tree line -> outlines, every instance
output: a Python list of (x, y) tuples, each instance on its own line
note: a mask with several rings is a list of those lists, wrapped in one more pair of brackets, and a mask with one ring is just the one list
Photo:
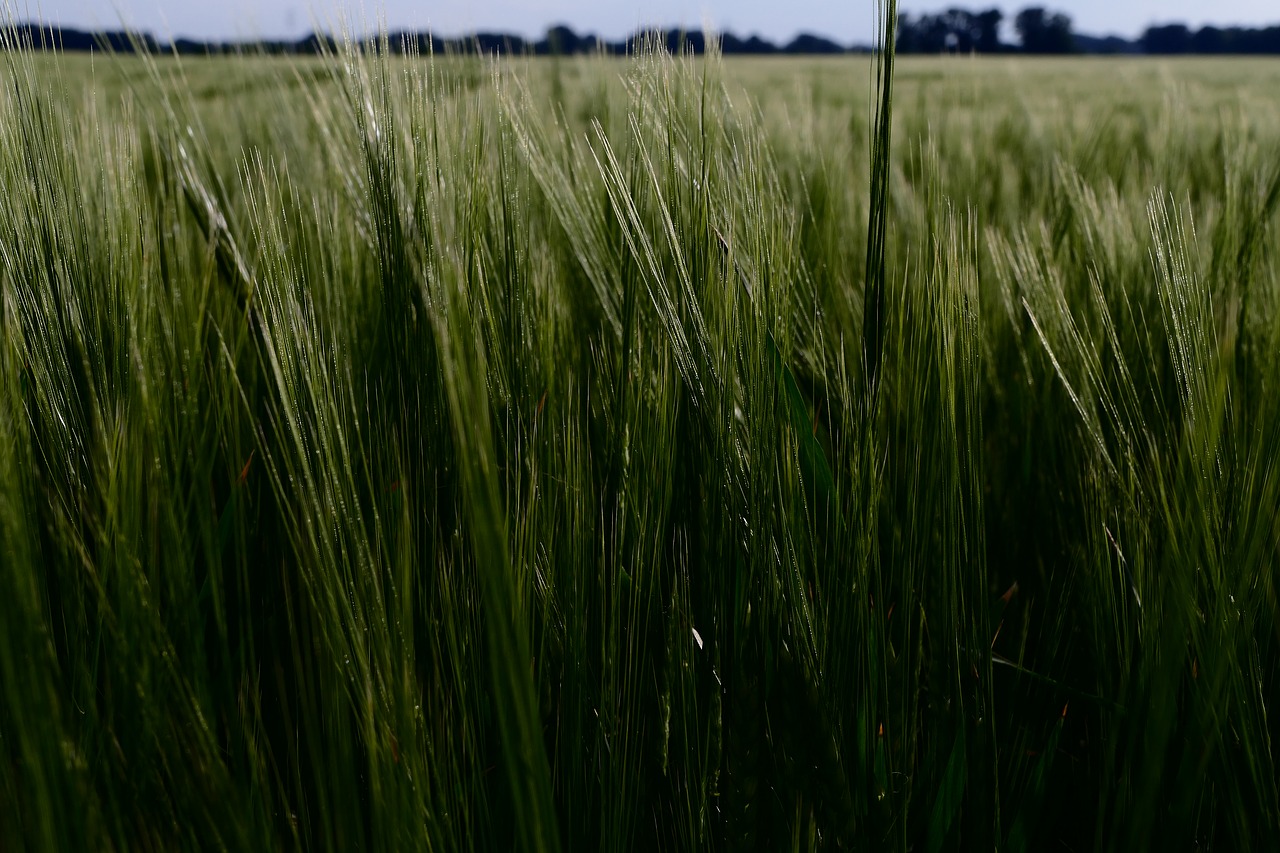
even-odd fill
[(900, 53), (1003, 53), (1054, 54), (1086, 53), (1205, 54), (1280, 54), (1280, 25), (1258, 28), (1204, 26), (1196, 31), (1182, 23), (1151, 25), (1138, 39), (1130, 40), (1115, 36), (1099, 37), (1075, 33), (1069, 15), (1040, 7), (1029, 7), (1017, 13), (1012, 21), (1018, 44), (1007, 44), (1000, 41), (999, 32), (1005, 16), (998, 7), (976, 12), (954, 7), (941, 12), (915, 15), (899, 14), (896, 45)]
[[(897, 50), (902, 54), (982, 53), (1069, 54), (1075, 53), (1186, 54), (1280, 54), (1280, 25), (1262, 28), (1204, 26), (1197, 31), (1178, 23), (1151, 26), (1135, 41), (1115, 36), (1098, 37), (1075, 32), (1069, 15), (1041, 7), (1028, 7), (1014, 15), (1011, 22), (1018, 41), (1012, 44), (1000, 40), (1005, 14), (998, 8), (975, 11), (958, 8), (916, 15), (899, 14), (897, 24)], [(701, 32), (676, 29), (647, 29), (613, 42), (560, 25), (551, 27), (540, 40), (512, 34), (483, 32), (459, 37), (442, 37), (429, 32), (394, 32), (366, 43), (373, 49), (394, 52), (526, 55), (633, 54), (644, 44), (655, 45), (676, 53), (704, 53), (709, 39)], [(28, 23), (9, 28), (0, 48), (9, 44), (73, 51), (105, 50), (120, 53), (146, 52), (194, 55), (252, 52), (257, 53), (306, 55), (334, 51), (338, 42), (332, 35), (314, 33), (297, 40), (226, 42), (179, 39), (165, 44), (147, 33), (123, 31), (92, 32)], [(725, 55), (818, 55), (871, 51), (868, 45), (845, 46), (821, 35), (803, 33), (780, 45), (755, 35), (744, 38), (728, 32), (717, 37)]]
[[(591, 34), (578, 34), (566, 25), (552, 26), (541, 39), (528, 39), (512, 33), (484, 32), (449, 38), (426, 31), (392, 31), (382, 37), (363, 40), (367, 48), (395, 53), (438, 53), (525, 55), (634, 54), (646, 45), (664, 48), (673, 53), (705, 53), (709, 39), (701, 32), (676, 29), (645, 29), (619, 40), (606, 40)], [(8, 29), (13, 43), (33, 48), (77, 52), (98, 50), (119, 53), (177, 53), (183, 55), (226, 54), (249, 52), (273, 54), (312, 55), (336, 50), (340, 40), (329, 34), (313, 33), (296, 40), (261, 40), (228, 42), (179, 39), (163, 44), (147, 33), (126, 31), (87, 32), (75, 29), (27, 23)], [(716, 35), (723, 54), (784, 55), (816, 55), (871, 51), (871, 47), (848, 47), (820, 35), (802, 33), (781, 45), (754, 35), (744, 38), (728, 33)]]
[(1236, 27), (1224, 28), (1206, 26), (1194, 31), (1182, 24), (1170, 24), (1148, 28), (1141, 39), (1144, 52), (1154, 54), (1199, 54), (1214, 55), (1237, 54), (1280, 54), (1280, 25), (1255, 29)]
[(1076, 52), (1077, 48), (1070, 18), (1062, 13), (1049, 11), (1041, 7), (1031, 7), (1018, 12), (1013, 22), (1020, 41), (1017, 46), (1001, 43), (1000, 28), (1005, 16), (998, 7), (976, 12), (954, 7), (941, 12), (915, 16), (905, 13), (898, 15), (897, 48), (900, 53), (998, 53), (1019, 52), (1041, 54), (1060, 54)]

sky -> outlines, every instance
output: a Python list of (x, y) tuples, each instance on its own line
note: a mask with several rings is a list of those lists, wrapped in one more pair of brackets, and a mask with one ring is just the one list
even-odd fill
[[(565, 23), (580, 33), (618, 39), (643, 25), (697, 27), (709, 21), (716, 30), (784, 42), (801, 31), (824, 35), (846, 44), (872, 42), (876, 18), (875, 0), (596, 0), (351, 0), (343, 5), (359, 33), (372, 30), (384, 19), (389, 29), (431, 30), (441, 35), (457, 35), (484, 30), (539, 37), (550, 24)], [(317, 28), (332, 30), (334, 0), (0, 0), (0, 8), (15, 8), (17, 20), (37, 20), (85, 29), (118, 28), (122, 17), (134, 29), (149, 31), (162, 40), (181, 36), (206, 39), (299, 37)], [(1183, 22), (1195, 27), (1208, 23), (1220, 25), (1280, 24), (1280, 5), (1274, 0), (1105, 0), (1027, 0), (1013, 4), (976, 0), (939, 0), (935, 3), (900, 2), (900, 10), (915, 14), (955, 6), (976, 9), (1000, 6), (1009, 19), (1024, 6), (1039, 5), (1070, 14), (1079, 33), (1136, 36), (1151, 23)]]

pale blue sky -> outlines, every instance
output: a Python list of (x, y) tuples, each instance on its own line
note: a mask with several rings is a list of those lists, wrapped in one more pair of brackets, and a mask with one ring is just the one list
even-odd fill
[[(643, 24), (697, 27), (707, 19), (717, 28), (745, 36), (756, 33), (775, 41), (787, 40), (799, 31), (817, 32), (845, 43), (872, 41), (876, 4), (871, 0), (635, 0), (417, 0), (355, 0), (341, 4), (356, 21), (370, 21), (372, 29), (383, 15), (390, 29), (431, 29), (444, 35), (486, 30), (540, 36), (551, 23), (565, 22), (578, 31), (617, 39)], [(217, 39), (247, 36), (292, 37), (312, 31), (313, 8), (322, 22), (331, 19), (332, 0), (97, 0), (0, 0), (0, 6), (16, 7), (18, 20), (34, 19), (87, 28), (115, 27), (120, 19), (119, 10), (130, 25), (164, 38), (172, 35)], [(1027, 0), (1013, 4), (975, 0), (940, 0), (936, 3), (901, 2), (902, 11), (920, 13), (955, 5), (976, 9), (999, 5), (1009, 17), (1027, 5), (1042, 5), (1071, 14), (1078, 32), (1137, 36), (1151, 22), (1181, 21), (1196, 26), (1206, 23), (1255, 25), (1280, 23), (1280, 4), (1275, 0), (1128, 0)]]

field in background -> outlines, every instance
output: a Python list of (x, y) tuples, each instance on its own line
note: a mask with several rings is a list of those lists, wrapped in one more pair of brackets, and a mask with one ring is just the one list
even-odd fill
[[(871, 59), (418, 61), (350, 55), (315, 61), (120, 59), (4, 54), (0, 72), (0, 832), (3, 849), (894, 850), (1268, 849), (1280, 833), (1274, 710), (1280, 697), (1275, 569), (1280, 549), (1280, 64), (1265, 60), (899, 59), (886, 203), (872, 198), (875, 68)], [(868, 228), (887, 224), (885, 264), (868, 263)]]

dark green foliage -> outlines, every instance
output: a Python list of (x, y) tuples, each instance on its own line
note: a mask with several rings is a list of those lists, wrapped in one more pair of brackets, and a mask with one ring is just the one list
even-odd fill
[(499, 64), (472, 57), (399, 57), (347, 48), (309, 61), (117, 59), (91, 73), (70, 59), (6, 53), (0, 109), (0, 667), (0, 847), (7, 849), (671, 850), (1268, 849), (1280, 831), (1271, 713), (1279, 694), (1274, 567), (1280, 554), (1280, 223), (1280, 125), (1269, 106), (1276, 72), (1222, 66), (890, 64), (866, 87), (865, 63), (745, 64), (644, 54)]

